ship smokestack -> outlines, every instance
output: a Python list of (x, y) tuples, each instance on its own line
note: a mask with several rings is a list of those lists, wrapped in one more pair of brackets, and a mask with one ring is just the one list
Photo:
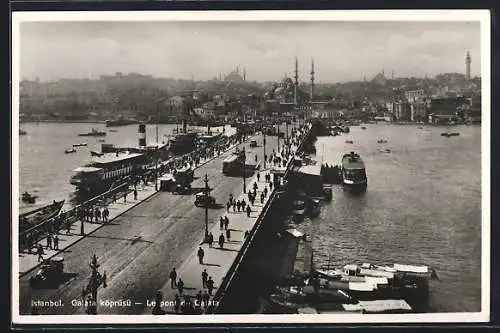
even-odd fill
[(145, 147), (146, 145), (146, 125), (144, 124), (139, 124), (138, 130), (139, 136), (139, 147)]

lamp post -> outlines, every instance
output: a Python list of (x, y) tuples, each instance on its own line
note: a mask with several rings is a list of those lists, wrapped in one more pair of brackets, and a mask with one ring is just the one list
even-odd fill
[(243, 180), (243, 193), (246, 193), (246, 158), (245, 147), (243, 147)]
[(263, 146), (264, 162), (264, 169), (266, 169), (266, 159), (267, 161), (266, 154), (266, 137), (265, 130), (264, 128), (263, 135)]
[(208, 231), (208, 209), (209, 191), (210, 189), (208, 183), (208, 176), (206, 173), (205, 178), (205, 238), (204, 242), (207, 242), (209, 234)]
[(105, 271), (102, 276), (97, 270), (100, 265), (97, 262), (97, 258), (95, 254), (94, 254), (90, 263), (88, 264), (91, 268), (91, 276), (88, 284), (82, 296), (90, 292), (90, 300), (86, 303), (87, 307), (86, 312), (93, 315), (97, 314), (97, 295), (98, 287), (102, 284), (105, 289), (106, 285), (106, 275)]
[(280, 150), (280, 126), (278, 122), (277, 129), (277, 149), (279, 153)]

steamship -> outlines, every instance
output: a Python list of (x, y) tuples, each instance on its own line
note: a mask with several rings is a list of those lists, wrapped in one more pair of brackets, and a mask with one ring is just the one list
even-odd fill
[(168, 153), (168, 144), (146, 144), (146, 128), (144, 124), (139, 124), (139, 143), (138, 147), (116, 147), (110, 144), (102, 144), (101, 153), (97, 154), (94, 152), (90, 161), (84, 165), (74, 170), (74, 174), (70, 177), (70, 183), (76, 187), (77, 192), (88, 194), (97, 194), (109, 190), (112, 185), (120, 182), (129, 177), (133, 178), (138, 175), (143, 173), (146, 168), (156, 159), (164, 159)]

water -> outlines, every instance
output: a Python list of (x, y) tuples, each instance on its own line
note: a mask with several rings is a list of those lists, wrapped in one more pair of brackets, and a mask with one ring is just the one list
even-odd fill
[[(458, 137), (446, 138), (439, 135), (447, 129), (435, 127), (402, 126), (385, 124), (368, 124), (366, 130), (356, 127), (351, 127), (351, 133), (336, 137), (319, 137), (316, 143), (316, 161), (332, 164), (340, 164), (342, 154), (352, 151), (359, 153), (365, 161), (369, 187), (364, 195), (356, 196), (343, 191), (341, 186), (333, 186), (333, 201), (325, 204), (319, 217), (307, 221), (299, 227), (312, 235), (315, 263), (338, 265), (367, 262), (376, 263), (401, 263), (429, 265), (437, 269), (440, 281), (431, 280), (429, 312), (466, 312), (481, 311), (481, 128), (476, 126), (453, 128), (462, 134)], [(378, 144), (377, 139), (386, 139), (388, 143)], [(390, 154), (379, 151), (390, 148)], [(353, 140), (353, 144), (345, 143), (346, 139)]]
[[(74, 173), (71, 171), (84, 164), (91, 159), (90, 150), (101, 151), (101, 140), (119, 146), (129, 146), (133, 147), (138, 145), (138, 125), (107, 128), (102, 124), (76, 123), (72, 124), (60, 123), (26, 123), (19, 126), (28, 133), (24, 136), (19, 136), (19, 188), (20, 194), (26, 191), (38, 197), (35, 204), (26, 204), (19, 199), (20, 211), (29, 210), (56, 200), (66, 199), (64, 210), (70, 208), (74, 201), (74, 186), (69, 183), (70, 176)], [(171, 135), (176, 125), (162, 125), (158, 125), (158, 138), (160, 142), (169, 140), (165, 135)], [(78, 134), (90, 132), (92, 128), (108, 132), (105, 137), (79, 137)], [(156, 125), (147, 125), (146, 131), (147, 135), (147, 142), (156, 142)], [(77, 153), (65, 154), (64, 150), (82, 142), (88, 143), (83, 147), (76, 147)], [(226, 126), (226, 133), (235, 132), (232, 128)], [(223, 130), (220, 128), (212, 128), (212, 131)]]

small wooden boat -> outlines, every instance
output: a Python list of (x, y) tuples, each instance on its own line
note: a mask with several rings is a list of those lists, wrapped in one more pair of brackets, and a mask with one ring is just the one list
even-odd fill
[(84, 142), (84, 143), (73, 144), (73, 147), (76, 147), (87, 146), (87, 143)]
[(64, 154), (76, 153), (76, 149), (72, 148), (69, 148), (64, 151), (66, 153)]
[(49, 219), (58, 215), (64, 204), (65, 200), (59, 201), (54, 200), (53, 203), (30, 211), (19, 215), (19, 232), (22, 232), (31, 228), (48, 220)]
[(353, 144), (353, 141), (351, 140), (346, 140), (345, 143), (352, 144)]
[(26, 135), (27, 133), (27, 132), (21, 129), (19, 129), (19, 135)]
[(107, 141), (104, 139), (99, 139), (98, 142), (99, 142), (103, 143)]
[(117, 132), (117, 130), (115, 129), (110, 129), (109, 132)]
[(380, 143), (378, 144), (383, 143), (387, 143), (387, 140), (381, 139), (380, 139), (376, 141), (378, 142), (376, 143)]
[(32, 195), (27, 192), (24, 192), (22, 195), (22, 201), (28, 203), (32, 204), (36, 202), (35, 201), (37, 197)]
[(365, 130), (367, 128), (364, 126), (362, 126), (361, 129)]

